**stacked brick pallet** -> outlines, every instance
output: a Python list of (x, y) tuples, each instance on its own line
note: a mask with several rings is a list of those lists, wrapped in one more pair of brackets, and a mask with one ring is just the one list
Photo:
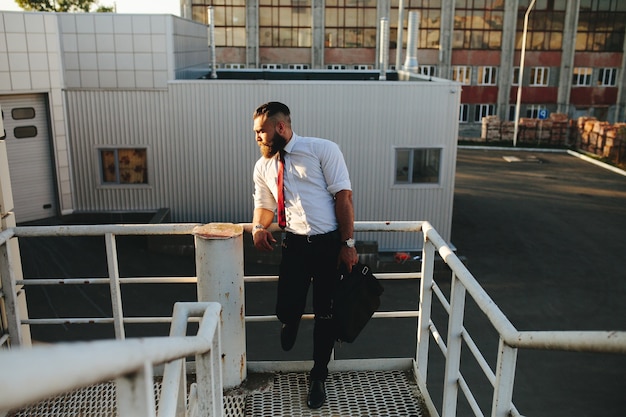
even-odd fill
[[(548, 120), (542, 120), (530, 118), (520, 118), (517, 142), (521, 143), (541, 145), (566, 145), (568, 141), (568, 120), (567, 115), (563, 114), (553, 113)], [(502, 141), (513, 141), (514, 133), (514, 122), (506, 121), (502, 121), (496, 116), (488, 116), (483, 118), (481, 139), (487, 142)]]
[(577, 121), (577, 125), (579, 141), (578, 147), (583, 150), (597, 155), (619, 165), (626, 163), (626, 123), (611, 124), (603, 121), (599, 121), (592, 117), (580, 117)]

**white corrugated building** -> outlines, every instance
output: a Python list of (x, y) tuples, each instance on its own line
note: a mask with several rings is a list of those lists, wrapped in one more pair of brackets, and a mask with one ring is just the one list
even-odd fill
[[(406, 81), (350, 80), (317, 79), (313, 72), (299, 78), (284, 72), (287, 79), (198, 79), (210, 69), (206, 26), (169, 15), (65, 14), (2, 12), (0, 18), (0, 103), (2, 107), (17, 222), (24, 222), (76, 212), (154, 211), (169, 207), (173, 222), (248, 222), (252, 213), (252, 168), (259, 154), (252, 131), (252, 113), (258, 104), (271, 100), (284, 101), (291, 109), (294, 130), (301, 135), (325, 137), (340, 144), (352, 176), (356, 221), (429, 220), (448, 241), (451, 231), (460, 86), (450, 80), (412, 78)], [(397, 236), (375, 237), (381, 250), (406, 250), (421, 247), (420, 241)]]

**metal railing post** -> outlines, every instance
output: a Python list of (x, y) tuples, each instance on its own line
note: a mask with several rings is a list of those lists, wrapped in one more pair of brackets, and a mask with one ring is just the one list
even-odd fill
[(12, 346), (16, 347), (22, 345), (22, 336), (19, 309), (18, 307), (15, 276), (11, 263), (11, 255), (8, 242), (4, 244), (0, 245), (0, 281), (2, 289), (4, 293), (4, 304), (9, 335), (9, 340)]
[(224, 377), (223, 370), (220, 366), (222, 348), (221, 347), (221, 336), (222, 332), (218, 321), (216, 334), (212, 342), (212, 347), (210, 351), (206, 353), (196, 355), (196, 376), (197, 380), (196, 387), (195, 403), (190, 404), (190, 409), (194, 410), (195, 414), (199, 416), (222, 417), (224, 414), (224, 403), (222, 393), (225, 386), (223, 385)]
[(427, 377), (428, 353), (429, 345), (430, 329), (429, 331), (432, 302), (432, 293), (434, 266), (435, 248), (428, 239), (426, 233), (424, 233), (424, 243), (422, 253), (422, 264), (421, 269), (422, 273), (420, 289), (418, 326), (417, 332), (417, 339), (416, 362), (419, 375), (424, 383), (426, 383)]
[(247, 376), (244, 293), (243, 226), (225, 223), (212, 223), (194, 228), (193, 232), (195, 239), (198, 301), (202, 302), (211, 301), (219, 302), (222, 306), (222, 347), (223, 383), (225, 388), (232, 388), (240, 385)]
[(462, 337), (466, 289), (453, 272), (452, 279), (450, 301), (450, 309), (447, 340), (447, 352), (445, 364), (443, 395), (442, 417), (450, 416), (452, 417), (456, 416), (456, 412), (460, 373), (460, 362), (462, 341)]
[(517, 356), (517, 349), (507, 345), (501, 338), (499, 344), (496, 371), (496, 381), (494, 389), (492, 409), (491, 417), (509, 417), (511, 409)]
[(135, 416), (156, 417), (156, 408), (154, 390), (154, 381), (152, 363), (146, 362), (141, 370), (130, 375), (122, 377), (116, 379), (117, 412), (119, 416)]
[(106, 233), (105, 237), (107, 260), (108, 270), (110, 282), (109, 282), (115, 333), (116, 339), (125, 340), (125, 333), (123, 315), (123, 308), (122, 306), (119, 271), (116, 246), (115, 235), (111, 233)]

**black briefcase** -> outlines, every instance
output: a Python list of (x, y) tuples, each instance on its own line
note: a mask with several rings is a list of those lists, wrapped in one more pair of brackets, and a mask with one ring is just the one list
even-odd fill
[(353, 267), (351, 273), (343, 273), (336, 287), (333, 298), (333, 318), (337, 341), (353, 342), (358, 335), (362, 330), (380, 305), (380, 296), (383, 292), (383, 287), (373, 274), (369, 266), (365, 264), (359, 263)]

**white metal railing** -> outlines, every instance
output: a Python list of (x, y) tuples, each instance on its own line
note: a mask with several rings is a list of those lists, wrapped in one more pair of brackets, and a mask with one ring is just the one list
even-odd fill
[[(153, 367), (166, 362), (157, 416), (222, 416), (223, 410), (220, 335), (220, 320), (221, 306), (217, 303), (176, 303), (170, 337), (102, 341), (75, 343), (63, 343), (26, 349), (11, 349), (0, 352), (0, 413), (5, 412), (82, 387), (105, 382), (115, 379), (118, 416), (156, 416)], [(187, 404), (187, 388), (185, 360), (186, 356), (195, 356), (197, 381)], [(186, 336), (188, 319), (192, 317), (202, 317), (196, 336)]]
[[(419, 387), (432, 416), (455, 416), (459, 392), (464, 395), (474, 414), (479, 417), (483, 414), (467, 382), (461, 372), (460, 357), (463, 342), (467, 346), (493, 388), (491, 415), (499, 417), (520, 415), (512, 403), (518, 349), (564, 350), (626, 354), (626, 332), (546, 332), (518, 331), (495, 304), (452, 250), (428, 222), (355, 222), (355, 232), (402, 232), (421, 233), (424, 240), (421, 271), (401, 274), (376, 274), (381, 279), (421, 279), (418, 310), (409, 311), (377, 312), (374, 317), (383, 319), (393, 317), (418, 317), (416, 355), (408, 360), (412, 362)], [(124, 323), (161, 322), (168, 319), (144, 317), (124, 318), (119, 289), (122, 283), (189, 282), (200, 282), (204, 277), (165, 277), (120, 278), (117, 270), (116, 235), (191, 234), (197, 225), (179, 225), (121, 225), (34, 227), (18, 227), (0, 233), (0, 269), (4, 291), (4, 303), (9, 314), (8, 327), (11, 344), (19, 345), (19, 326), (48, 323), (85, 322), (107, 322), (115, 324), (116, 337), (124, 339)], [(16, 281), (12, 277), (6, 242), (14, 237), (59, 236), (86, 236), (105, 236), (109, 278), (81, 278), (66, 280), (49, 279), (45, 280), (28, 279)], [(113, 318), (41, 319), (20, 319), (12, 305), (16, 285), (83, 284), (87, 282), (109, 284), (113, 306)], [(464, 326), (465, 299), (469, 296), (485, 315), (499, 336), (497, 363), (493, 370)], [(442, 402), (438, 407), (429, 395), (427, 382), (431, 335), (446, 360)], [(449, 301), (434, 280), (435, 260), (441, 258), (451, 271), (451, 288)], [(431, 317), (432, 302), (437, 299), (448, 313), (447, 336), (441, 335)], [(277, 320), (274, 315), (245, 317), (246, 322)], [(263, 282), (275, 280), (277, 277), (245, 277), (245, 282)], [(279, 369), (274, 361), (256, 365), (265, 370)], [(251, 224), (242, 224), (243, 229), (249, 233)], [(352, 362), (345, 366), (360, 366)], [(391, 361), (396, 365), (405, 361)], [(229, 258), (216, 261), (229, 262)], [(274, 224), (272, 231), (279, 230)]]
[[(415, 371), (418, 379), (418, 383), (424, 394), (429, 395), (426, 384), (428, 357), (428, 334), (432, 333), (445, 358), (446, 363), (445, 370), (441, 416), (447, 417), (456, 415), (457, 399), (459, 389), (463, 392), (475, 416), (484, 416), (460, 370), (460, 361), (462, 341), (466, 343), (487, 378), (494, 387), (491, 415), (500, 417), (521, 415), (512, 403), (513, 390), (518, 348), (626, 354), (626, 331), (518, 331), (511, 323), (484, 290), (465, 266), (431, 225), (424, 222), (422, 230), (424, 234), (424, 262), (422, 272), (418, 342), (418, 352)], [(472, 298), (499, 335), (497, 362), (493, 371), (463, 325), (465, 302), (468, 295)], [(452, 271), (450, 297), (449, 302), (433, 280), (433, 274), (428, 271), (436, 251)], [(428, 316), (430, 311), (433, 293), (439, 299), (449, 315), (446, 343), (444, 343), (435, 325)], [(428, 398), (430, 415), (437, 416), (441, 415)]]

